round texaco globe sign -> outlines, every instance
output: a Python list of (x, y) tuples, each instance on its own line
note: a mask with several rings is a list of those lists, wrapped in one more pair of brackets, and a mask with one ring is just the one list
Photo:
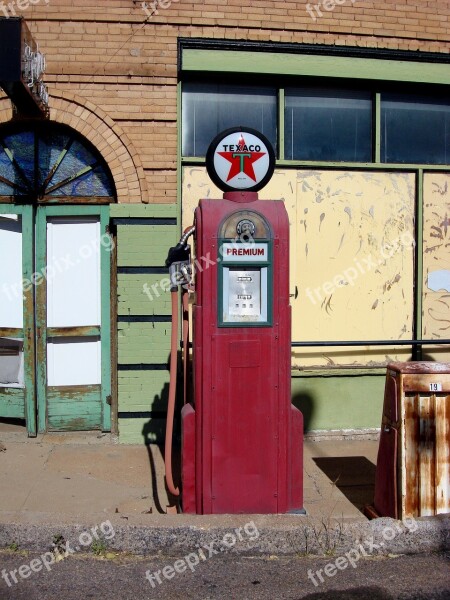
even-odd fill
[(208, 149), (206, 157), (206, 165), (208, 173), (214, 183), (223, 191), (257, 191), (263, 188), (269, 181), (273, 175), (275, 164), (275, 156), (272, 146), (265, 136), (255, 130), (243, 127), (239, 128), (235, 127), (224, 131), (214, 138)]

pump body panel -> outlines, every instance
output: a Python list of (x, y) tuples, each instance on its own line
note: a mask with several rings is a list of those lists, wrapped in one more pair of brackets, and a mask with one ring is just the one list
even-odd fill
[[(256, 193), (240, 192), (238, 202), (227, 199), (237, 194), (225, 194), (222, 200), (201, 200), (195, 215), (195, 273), (196, 299), (193, 311), (193, 355), (194, 399), (182, 413), (183, 437), (182, 455), (183, 511), (201, 514), (240, 513), (282, 513), (303, 508), (302, 464), (303, 422), (301, 413), (291, 405), (290, 374), (291, 311), (289, 303), (289, 224), (283, 201), (259, 201)], [(195, 472), (195, 486), (191, 483)]]

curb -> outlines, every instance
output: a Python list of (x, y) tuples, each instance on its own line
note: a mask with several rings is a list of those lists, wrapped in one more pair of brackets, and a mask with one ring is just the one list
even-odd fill
[[(164, 526), (126, 525), (105, 519), (97, 529), (108, 550), (147, 556), (179, 556), (195, 552), (197, 548), (212, 547), (238, 555), (254, 557), (316, 555), (339, 555), (352, 552), (364, 555), (413, 554), (449, 551), (450, 547), (450, 514), (399, 521), (389, 518), (381, 518), (365, 523), (346, 523), (312, 520), (301, 516), (295, 521), (276, 518), (270, 523), (271, 517), (237, 515), (230, 525), (210, 522)], [(61, 536), (77, 551), (88, 552), (93, 541), (91, 525), (69, 524), (22, 524), (0, 523), (0, 549), (5, 549), (14, 542), (22, 550), (37, 552), (47, 552), (53, 549), (52, 541)]]

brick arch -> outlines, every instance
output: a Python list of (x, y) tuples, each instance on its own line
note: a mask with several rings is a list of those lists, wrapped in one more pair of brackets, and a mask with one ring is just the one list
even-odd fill
[[(101, 109), (88, 100), (84, 100), (66, 92), (54, 92), (49, 98), (50, 120), (67, 125), (88, 139), (100, 153), (110, 169), (116, 187), (118, 203), (140, 203), (149, 201), (147, 182), (140, 158), (127, 136), (119, 126)], [(12, 120), (12, 110), (10, 100), (4, 97), (0, 102), (0, 125)]]

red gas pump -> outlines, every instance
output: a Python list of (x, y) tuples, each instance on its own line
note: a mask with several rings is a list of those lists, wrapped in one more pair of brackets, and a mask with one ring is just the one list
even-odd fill
[[(291, 404), (290, 375), (291, 310), (289, 303), (289, 223), (283, 201), (258, 200), (257, 190), (269, 180), (274, 168), (273, 150), (265, 137), (253, 130), (239, 128), (226, 131), (213, 141), (207, 154), (207, 167), (211, 177), (225, 192), (222, 200), (202, 199), (195, 213), (195, 301), (193, 309), (193, 400), (184, 405), (182, 413), (182, 504), (184, 512), (202, 514), (238, 513), (270, 513), (303, 512), (303, 415)], [(176, 288), (175, 277), (188, 263), (185, 236), (172, 254), (178, 265), (172, 268), (172, 280)]]

